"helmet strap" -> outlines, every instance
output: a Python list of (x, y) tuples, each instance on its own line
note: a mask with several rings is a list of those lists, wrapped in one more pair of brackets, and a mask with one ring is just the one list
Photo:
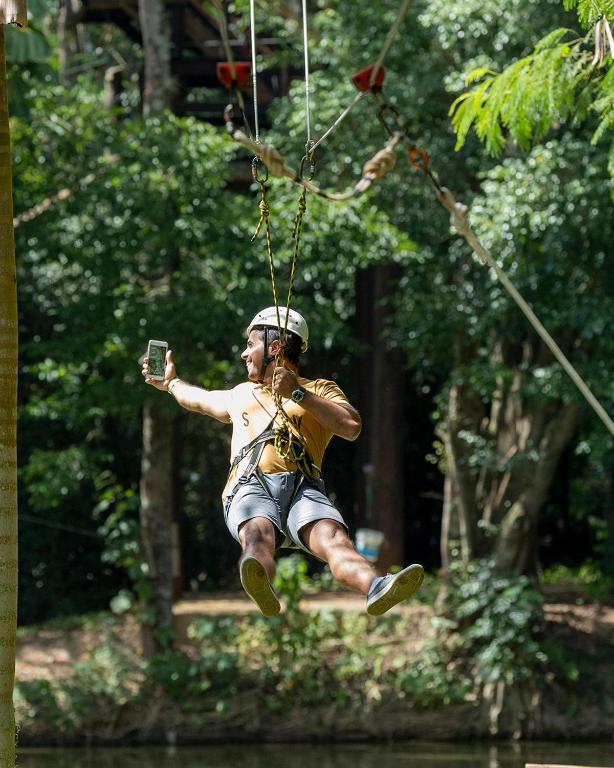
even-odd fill
[(264, 353), (260, 371), (259, 376), (258, 383), (263, 383), (266, 370), (269, 364), (275, 359), (275, 355), (269, 355), (268, 352), (269, 347), (268, 338), (268, 328), (265, 326), (263, 330), (264, 332)]

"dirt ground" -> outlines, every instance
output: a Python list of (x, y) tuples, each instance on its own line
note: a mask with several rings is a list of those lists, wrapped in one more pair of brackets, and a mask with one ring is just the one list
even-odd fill
[[(53, 680), (70, 675), (75, 663), (86, 658), (98, 641), (98, 633), (86, 627), (71, 628), (34, 628), (21, 632), (17, 642), (16, 657), (16, 681)], [(576, 648), (589, 648), (595, 645), (611, 644), (614, 651), (614, 607), (610, 606), (552, 601), (544, 605), (547, 630), (557, 635), (564, 634)], [(199, 616), (226, 614), (242, 616), (255, 610), (253, 603), (241, 593), (225, 593), (214, 595), (187, 597), (174, 606), (175, 628), (179, 639), (185, 639), (188, 625)], [(364, 597), (346, 593), (323, 593), (304, 599), (303, 608), (311, 610), (326, 608), (345, 611), (364, 611)], [(420, 630), (418, 634), (423, 638), (428, 631), (431, 609), (423, 604), (409, 604), (405, 606), (397, 606), (394, 611), (411, 614)], [(136, 622), (129, 617), (116, 628), (122, 643), (138, 652), (140, 644), (140, 634)]]

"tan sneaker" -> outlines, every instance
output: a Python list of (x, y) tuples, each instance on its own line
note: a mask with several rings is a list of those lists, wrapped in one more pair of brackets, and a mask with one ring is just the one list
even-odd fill
[(264, 616), (269, 617), (273, 616), (279, 613), (281, 607), (278, 599), (274, 592), (269, 580), (268, 575), (263, 565), (255, 557), (247, 556), (240, 561), (240, 576), (242, 585), (246, 593), (256, 604)]

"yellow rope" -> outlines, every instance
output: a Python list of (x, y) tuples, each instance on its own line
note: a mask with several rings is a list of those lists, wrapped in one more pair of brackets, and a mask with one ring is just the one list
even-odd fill
[[(284, 327), (282, 328), (270, 226), (270, 211), (268, 203), (266, 184), (262, 181), (258, 181), (261, 195), (259, 206), (260, 216), (252, 241), (256, 239), (264, 226), (266, 236), (267, 251), (274, 302), (277, 314), (278, 330), (281, 344), (275, 358), (275, 368), (281, 364), (283, 346), (286, 338), (290, 305), (293, 296), (300, 241), (302, 222), (306, 209), (306, 189), (302, 190), (298, 203), (293, 232), (294, 243), (286, 305), (286, 314)], [(273, 444), (280, 458), (298, 466), (306, 474), (312, 477), (313, 471), (307, 456), (305, 440), (292, 423), (284, 409), (281, 396), (274, 391), (272, 395), (276, 410), (276, 417), (282, 422), (275, 430)]]

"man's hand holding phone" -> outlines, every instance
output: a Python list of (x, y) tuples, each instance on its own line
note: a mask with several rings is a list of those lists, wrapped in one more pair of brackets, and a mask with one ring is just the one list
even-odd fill
[(169, 382), (176, 377), (176, 368), (172, 356), (172, 351), (168, 349), (168, 343), (156, 340), (149, 340), (147, 353), (143, 360), (142, 374), (145, 378), (145, 382), (162, 391), (167, 391)]

